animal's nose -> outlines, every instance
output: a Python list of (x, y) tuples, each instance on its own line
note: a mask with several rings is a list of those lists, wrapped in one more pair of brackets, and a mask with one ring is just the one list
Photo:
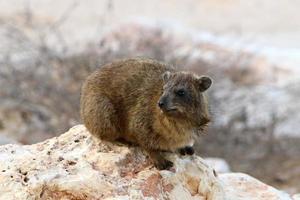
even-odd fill
[(166, 108), (168, 105), (167, 106), (168, 102), (168, 97), (166, 96), (162, 96), (158, 101), (158, 106), (162, 109)]
[(164, 102), (160, 100), (159, 102), (158, 100), (158, 105), (161, 109), (164, 105)]

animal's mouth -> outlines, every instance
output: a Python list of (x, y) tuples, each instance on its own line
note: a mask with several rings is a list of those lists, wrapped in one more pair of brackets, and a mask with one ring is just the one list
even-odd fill
[(171, 112), (175, 112), (179, 109), (175, 108), (170, 108), (166, 109), (163, 111), (171, 113)]
[(179, 110), (177, 109), (179, 108), (174, 108), (176, 107), (172, 108), (167, 108), (161, 109), (161, 112), (169, 116), (172, 116), (177, 115)]

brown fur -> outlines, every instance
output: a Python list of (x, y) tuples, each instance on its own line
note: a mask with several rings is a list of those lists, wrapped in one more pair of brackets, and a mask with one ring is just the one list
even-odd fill
[[(82, 88), (81, 101), (81, 116), (84, 123), (88, 130), (94, 135), (104, 140), (113, 141), (121, 139), (137, 145), (148, 151), (158, 169), (163, 169), (171, 167), (173, 163), (163, 158), (162, 151), (174, 151), (179, 148), (183, 148), (191, 143), (196, 132), (203, 129), (209, 121), (209, 115), (207, 109), (207, 103), (203, 93), (207, 88), (205, 78), (199, 77), (191, 73), (177, 72), (169, 65), (152, 60), (138, 58), (118, 61), (105, 65), (90, 75), (85, 82)], [(189, 96), (184, 100), (173, 92), (179, 88), (187, 89)], [(161, 109), (158, 105), (158, 101), (164, 101), (166, 104)], [(168, 112), (168, 109), (174, 107), (176, 110)]]

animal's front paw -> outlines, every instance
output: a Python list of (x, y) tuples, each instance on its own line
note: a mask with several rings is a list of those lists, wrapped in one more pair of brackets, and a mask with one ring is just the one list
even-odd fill
[(174, 165), (173, 162), (172, 162), (168, 160), (165, 159), (160, 161), (155, 163), (155, 167), (160, 170), (169, 170)]
[(194, 150), (193, 147), (189, 146), (187, 146), (179, 149), (179, 153), (182, 155), (193, 155), (194, 154)]

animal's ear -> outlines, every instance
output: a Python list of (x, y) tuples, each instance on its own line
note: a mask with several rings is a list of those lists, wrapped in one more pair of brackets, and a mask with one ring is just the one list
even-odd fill
[(169, 71), (167, 71), (163, 73), (162, 77), (164, 82), (167, 82), (171, 76), (171, 72)]
[(202, 77), (198, 77), (197, 80), (198, 87), (201, 92), (203, 92), (207, 90), (212, 84), (212, 79), (210, 77), (206, 76), (200, 76)]

